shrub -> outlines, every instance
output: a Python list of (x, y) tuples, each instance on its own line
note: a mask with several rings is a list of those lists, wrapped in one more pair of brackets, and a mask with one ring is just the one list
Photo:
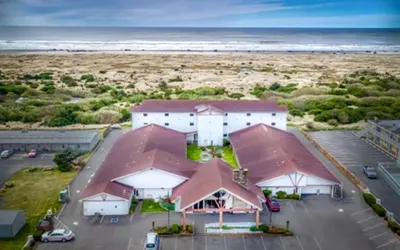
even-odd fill
[(248, 229), (252, 232), (256, 232), (259, 231), (259, 227), (258, 229), (257, 226), (252, 226)]
[(315, 127), (314, 128), (314, 123), (312, 122), (308, 122), (307, 121), (306, 126), (309, 130), (313, 130)]
[(277, 192), (276, 193), (276, 197), (279, 199), (285, 199), (287, 195), (285, 191), (279, 191)]
[(300, 200), (300, 195), (298, 194), (288, 194), (286, 198), (289, 199)]
[(392, 232), (397, 233), (395, 232), (400, 232), (400, 225), (395, 221), (389, 221), (388, 224), (388, 228), (391, 229)]
[(104, 70), (100, 70), (99, 72), (100, 74), (104, 74), (108, 72)]
[(75, 86), (77, 85), (75, 81), (72, 77), (65, 75), (61, 77), (61, 82), (62, 82), (68, 86)]
[(276, 91), (283, 86), (278, 83), (273, 83), (273, 84), (269, 86), (269, 90)]
[(384, 217), (386, 214), (386, 210), (379, 204), (374, 204), (371, 206), (372, 208), (379, 217)]
[(44, 232), (42, 231), (35, 231), (33, 234), (33, 240), (36, 242), (41, 242), (41, 237)]
[(263, 191), (265, 197), (267, 197), (271, 196), (272, 192), (271, 190), (265, 189)]
[(365, 202), (370, 206), (373, 206), (371, 205), (376, 204), (376, 199), (372, 194), (368, 193), (363, 193), (363, 197)]
[(181, 82), (184, 80), (179, 76), (177, 76), (177, 77), (169, 79), (168, 82)]
[(293, 109), (289, 111), (290, 115), (295, 116), (303, 117), (305, 113), (303, 113), (305, 112), (299, 109)]
[(53, 82), (46, 82), (44, 86), (41, 89), (40, 87), (40, 91), (44, 92), (48, 94), (54, 94), (56, 89), (56, 88)]
[(253, 89), (251, 93), (253, 95), (259, 98), (264, 94), (264, 92), (268, 90), (266, 86), (262, 85), (257, 83), (255, 87)]
[(94, 76), (90, 74), (86, 74), (88, 75), (82, 75), (80, 79), (85, 81), (86, 83), (89, 82), (94, 82), (95, 80)]
[(335, 127), (338, 126), (338, 121), (335, 119), (330, 119), (330, 121), (329, 119), (327, 123), (330, 125)]
[(258, 228), (259, 230), (265, 232), (263, 233), (267, 233), (269, 230), (269, 229), (268, 225), (262, 224), (260, 224)]
[(186, 232), (191, 233), (193, 233), (193, 225), (186, 225)]
[(101, 110), (97, 112), (96, 111), (95, 116), (97, 121), (101, 124), (110, 124), (117, 123), (122, 120), (122, 116), (119, 112), (111, 110)]
[(230, 145), (230, 144), (229, 140), (228, 140), (224, 138), (223, 141), (223, 146), (225, 147)]
[(239, 99), (245, 96), (245, 95), (241, 93), (232, 93), (228, 95), (230, 98), (241, 100)]
[(71, 105), (65, 105), (57, 107), (55, 115), (51, 117), (50, 118), (47, 122), (47, 125), (51, 127), (55, 127), (64, 126), (77, 123), (78, 119), (77, 118), (77, 111), (80, 111), (80, 107), (74, 104), (69, 104)]
[(175, 224), (172, 224), (171, 228), (171, 232), (172, 234), (176, 234), (180, 232), (180, 226), (179, 225), (174, 223)]
[(71, 161), (84, 154), (84, 152), (76, 151), (69, 148), (66, 149), (58, 152), (57, 152), (53, 160), (56, 164), (59, 170), (63, 172), (66, 172), (71, 171)]

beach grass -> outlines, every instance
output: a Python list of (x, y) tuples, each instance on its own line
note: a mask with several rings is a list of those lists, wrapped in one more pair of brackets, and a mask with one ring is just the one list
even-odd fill
[(229, 146), (224, 146), (223, 149), (223, 158), (231, 167), (236, 169), (237, 168), (239, 167), (234, 153), (232, 148)]
[(195, 161), (200, 161), (201, 159), (201, 155), (202, 151), (201, 151), (200, 147), (199, 147), (195, 144), (189, 144), (187, 147), (187, 159), (189, 159)]
[(77, 172), (61, 172), (55, 169), (52, 171), (45, 171), (39, 167), (36, 171), (32, 171), (22, 170), (18, 172), (6, 182), (15, 184), (12, 188), (6, 188), (1, 194), (1, 209), (11, 209), (24, 210), (27, 219), (26, 224), (16, 236), (16, 237), (8, 239), (0, 239), (0, 249), (15, 250), (19, 250), (23, 247), (27, 240), (27, 236), (33, 233), (37, 224), (45, 215), (48, 209), (52, 209), (53, 212), (57, 211), (61, 208), (61, 204), (58, 201), (60, 191), (66, 188), (72, 179), (76, 176)]

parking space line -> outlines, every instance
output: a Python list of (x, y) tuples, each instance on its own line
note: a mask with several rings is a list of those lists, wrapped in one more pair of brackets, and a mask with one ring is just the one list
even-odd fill
[(300, 201), (300, 202), (304, 208), (307, 214), (308, 212), (309, 214), (309, 211), (303, 202), (304, 201)]
[(260, 236), (262, 243), (262, 244), (264, 248), (264, 250), (267, 250), (265, 243), (262, 236)]
[(227, 248), (226, 242), (226, 238), (227, 237), (223, 236), (224, 240), (224, 249), (226, 250)]
[(160, 245), (159, 250), (162, 250), (162, 242), (163, 238), (160, 238)]
[(130, 217), (130, 222), (132, 222), (134, 213), (132, 213), (132, 215)]
[(131, 246), (132, 237), (130, 237), (127, 250), (130, 250)]
[(205, 235), (205, 250), (207, 250), (207, 237)]
[(392, 243), (396, 241), (396, 239), (393, 239), (375, 248), (378, 249), (379, 249)]
[(369, 220), (378, 217), (376, 216), (373, 216), (369, 217), (365, 219), (358, 221), (357, 224), (359, 224), (365, 222)]
[(177, 250), (177, 235), (175, 238), (175, 250)]
[(194, 250), (194, 237), (192, 235), (192, 248), (190, 249)]
[(291, 202), (289, 204), (293, 211), (294, 212), (295, 212), (295, 208), (293, 206)]
[(387, 231), (382, 233), (369, 238), (369, 240), (372, 240), (379, 237), (388, 233)]
[(297, 235), (296, 238), (298, 242), (301, 249), (301, 250), (305, 250), (304, 249)]
[(247, 249), (245, 242), (244, 236), (242, 236), (244, 246), (244, 250), (248, 250)]
[(317, 236), (314, 236), (314, 240), (319, 250), (322, 250), (320, 245), (316, 237)]
[(371, 208), (368, 208), (363, 210), (350, 214), (352, 215), (350, 216), (354, 216), (361, 213), (365, 212), (369, 210), (371, 210)]
[(364, 232), (368, 231), (374, 228), (384, 225), (383, 223), (379, 223), (373, 226), (368, 227), (362, 230)]
[(104, 218), (104, 215), (103, 215), (100, 221), (100, 223), (102, 223)]
[(282, 244), (283, 250), (286, 250), (286, 248), (283, 241), (282, 236), (280, 236), (280, 239)]

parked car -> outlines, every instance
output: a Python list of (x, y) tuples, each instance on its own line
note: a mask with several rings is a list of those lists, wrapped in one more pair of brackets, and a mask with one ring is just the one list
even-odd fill
[(147, 234), (145, 241), (144, 250), (158, 250), (159, 248), (159, 237), (157, 233), (151, 232)]
[(120, 129), (118, 130), (122, 129), (122, 126), (119, 124), (112, 124), (111, 127), (111, 129)]
[(5, 150), (1, 152), (0, 157), (1, 159), (5, 159), (10, 157), (10, 156), (14, 154), (14, 150), (12, 149), (7, 149), (9, 150)]
[(273, 198), (267, 198), (266, 204), (267, 206), (270, 210), (270, 211), (279, 212), (280, 210), (280, 205), (278, 201), (279, 200), (277, 200)]
[(33, 150), (30, 150), (28, 154), (28, 158), (35, 158), (37, 155), (37, 150), (35, 149), (31, 149)]
[(43, 242), (55, 241), (64, 242), (72, 240), (75, 236), (72, 232), (71, 230), (65, 229), (54, 229), (54, 230), (43, 233), (41, 237)]
[(364, 174), (368, 177), (366, 178), (372, 179), (376, 179), (377, 177), (377, 173), (374, 167), (370, 166), (363, 166), (363, 170)]

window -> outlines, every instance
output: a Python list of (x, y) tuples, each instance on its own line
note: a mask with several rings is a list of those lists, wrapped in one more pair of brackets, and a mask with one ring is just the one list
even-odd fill
[(247, 113), (247, 116), (251, 116), (251, 113)]
[(223, 125), (226, 126), (229, 124), (226, 122), (224, 122)]
[(272, 116), (276, 116), (276, 113), (272, 113)]
[(228, 113), (225, 113), (225, 116), (228, 116)]
[(227, 137), (227, 134), (223, 134), (223, 137)]
[(80, 145), (78, 143), (77, 148), (80, 148)]
[(169, 113), (165, 113), (165, 116), (169, 116)]
[(143, 116), (148, 116), (148, 114), (147, 113), (143, 113)]
[(190, 126), (194, 126), (194, 123), (190, 123)]
[(252, 124), (249, 122), (247, 122), (246, 125), (249, 126)]
[(144, 125), (148, 125), (148, 123), (144, 123)]
[(190, 116), (194, 116), (194, 114), (192, 113), (190, 113)]
[(165, 123), (165, 126), (169, 126), (169, 123)]
[(277, 123), (273, 122), (271, 124), (272, 126), (276, 126), (274, 125)]

